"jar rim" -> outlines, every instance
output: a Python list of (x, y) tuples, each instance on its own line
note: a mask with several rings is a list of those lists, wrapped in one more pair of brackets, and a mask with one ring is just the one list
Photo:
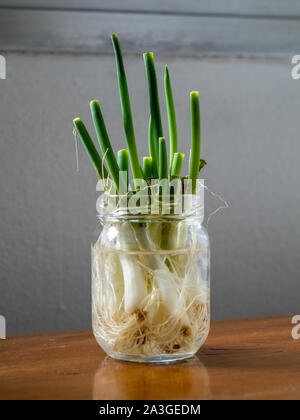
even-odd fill
[(96, 206), (97, 210), (97, 217), (102, 220), (107, 220), (118, 219), (134, 221), (136, 219), (141, 220), (141, 219), (157, 221), (176, 221), (195, 218), (198, 222), (202, 223), (204, 216), (204, 202), (202, 194), (178, 194), (170, 200), (170, 196), (165, 196), (161, 195), (159, 199), (154, 199), (148, 195), (121, 195), (104, 192), (98, 197)]

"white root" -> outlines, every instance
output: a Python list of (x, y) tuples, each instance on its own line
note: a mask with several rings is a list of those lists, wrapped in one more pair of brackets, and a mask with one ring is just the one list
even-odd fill
[(106, 249), (100, 241), (92, 247), (93, 316), (93, 327), (96, 338), (103, 347), (108, 346), (114, 352), (118, 354), (152, 356), (168, 353), (172, 354), (194, 352), (205, 339), (208, 333), (209, 323), (209, 291), (208, 286), (197, 265), (201, 252), (192, 244), (191, 248), (168, 251), (161, 250), (157, 240), (154, 241), (149, 229), (144, 225), (140, 226), (126, 221), (115, 225), (117, 232), (117, 246), (113, 249)]

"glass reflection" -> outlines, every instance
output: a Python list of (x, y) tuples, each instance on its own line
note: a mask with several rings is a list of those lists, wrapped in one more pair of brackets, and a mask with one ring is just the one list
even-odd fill
[(102, 362), (96, 372), (94, 377), (93, 394), (93, 399), (98, 400), (115, 399), (204, 399), (209, 398), (211, 394), (209, 376), (207, 370), (198, 357), (195, 356), (187, 360), (169, 364), (140, 364), (120, 361), (107, 357)]

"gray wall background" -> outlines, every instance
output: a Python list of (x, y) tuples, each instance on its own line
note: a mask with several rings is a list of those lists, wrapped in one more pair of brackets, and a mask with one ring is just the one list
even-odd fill
[[(1, 204), (0, 231), (0, 313), (6, 316), (8, 333), (17, 333), (86, 328), (90, 327), (90, 241), (96, 225), (96, 178), (88, 160), (79, 144), (79, 173), (76, 172), (75, 148), (72, 132), (72, 119), (80, 115), (93, 133), (88, 103), (93, 98), (100, 98), (111, 139), (116, 149), (125, 146), (113, 55), (105, 53), (78, 53), (16, 52), (9, 48), (4, 53), (7, 64), (7, 80), (0, 80), (0, 148)], [(299, 313), (300, 305), (300, 221), (299, 170), (300, 143), (299, 138), (299, 82), (291, 78), (291, 54), (280, 57), (254, 55), (250, 57), (231, 54), (226, 56), (199, 54), (195, 57), (160, 52), (156, 58), (160, 90), (162, 94), (164, 64), (168, 63), (172, 78), (178, 122), (180, 150), (188, 154), (189, 135), (189, 91), (199, 89), (201, 97), (203, 156), (209, 164), (203, 173), (207, 186), (229, 202), (231, 207), (213, 217), (208, 228), (212, 247), (212, 314), (214, 319)], [(142, 56), (128, 53), (125, 58), (140, 157), (147, 153), (148, 98)], [(206, 202), (209, 210), (218, 207), (218, 202), (207, 195)], [(167, 132), (164, 97), (160, 96), (165, 132)]]

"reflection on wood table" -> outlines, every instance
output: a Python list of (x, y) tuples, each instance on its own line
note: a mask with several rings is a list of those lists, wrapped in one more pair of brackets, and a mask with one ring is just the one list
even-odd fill
[(128, 363), (114, 360), (106, 356), (96, 343), (91, 331), (62, 332), (36, 335), (12, 336), (0, 341), (0, 399), (168, 399), (300, 399), (300, 341), (292, 338), (292, 316), (272, 318), (223, 321), (213, 321), (209, 337), (197, 356), (182, 362), (168, 365), (152, 365)]

